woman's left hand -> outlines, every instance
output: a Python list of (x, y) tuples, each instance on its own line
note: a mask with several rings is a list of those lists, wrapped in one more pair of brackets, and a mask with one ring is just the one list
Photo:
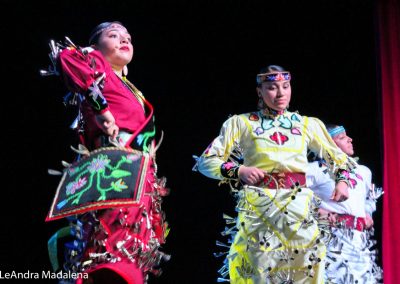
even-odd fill
[(339, 181), (336, 185), (332, 197), (331, 195), (331, 199), (336, 201), (338, 202), (342, 202), (347, 200), (349, 196), (348, 186), (346, 182), (342, 181)]
[(336, 218), (338, 215), (337, 213), (321, 208), (318, 209), (318, 213), (320, 217), (320, 218), (324, 218), (324, 219), (328, 220), (331, 225), (334, 226), (336, 225)]
[(239, 178), (247, 184), (252, 185), (254, 185), (261, 181), (264, 177), (264, 171), (255, 167), (247, 167), (243, 165), (242, 164), (239, 168), (238, 172)]
[(119, 127), (116, 125), (114, 117), (111, 112), (108, 110), (104, 112), (104, 113), (96, 115), (96, 121), (98, 125), (103, 131), (105, 133), (114, 139), (116, 139), (117, 136), (119, 132)]

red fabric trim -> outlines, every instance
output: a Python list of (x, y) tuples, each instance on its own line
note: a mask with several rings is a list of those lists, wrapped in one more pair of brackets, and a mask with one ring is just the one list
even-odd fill
[(257, 185), (261, 187), (266, 187), (271, 189), (284, 188), (291, 188), (297, 181), (299, 184), (299, 186), (305, 186), (306, 182), (306, 178), (304, 173), (270, 173)]
[(98, 112), (99, 114), (103, 114), (111, 109), (108, 108), (110, 107), (107, 107), (103, 109)]
[(364, 230), (366, 227), (366, 223), (365, 218), (352, 216), (353, 215), (342, 214), (340, 215), (338, 215), (336, 219), (338, 223), (339, 222), (343, 222), (343, 223), (346, 228), (354, 229), (360, 231), (364, 231)]
[[(84, 271), (90, 274), (94, 274), (100, 270), (107, 269), (112, 271), (116, 273), (120, 276), (129, 284), (144, 284), (143, 274), (141, 270), (137, 266), (135, 263), (118, 262), (116, 263), (111, 263), (101, 264), (90, 270)], [(110, 273), (110, 278), (105, 279), (103, 276), (104, 284), (109, 280), (111, 284), (113, 275)], [(77, 284), (81, 284), (83, 283), (82, 279), (78, 279), (76, 282)]]
[[(119, 204), (113, 204), (112, 206), (109, 204), (104, 204), (96, 206), (90, 207), (90, 209), (86, 208), (82, 209), (77, 208), (76, 210), (68, 211), (70, 212), (64, 214), (60, 214), (56, 216), (50, 217), (50, 215), (47, 216), (45, 220), (47, 222), (55, 220), (64, 218), (68, 216), (80, 214), (90, 211), (102, 209), (113, 208), (118, 208), (130, 206), (140, 206), (140, 201), (126, 201), (126, 199), (117, 199), (119, 200), (114, 200), (109, 202), (116, 202), (120, 201), (125, 203)], [(97, 202), (92, 202), (95, 203)]]
[(153, 113), (154, 109), (152, 105), (145, 99), (143, 99), (144, 104), (149, 108), (150, 112), (148, 116), (145, 120), (143, 124), (133, 133), (131, 138), (129, 139), (125, 145), (126, 148), (132, 148), (129, 146), (136, 137), (142, 130), (152, 118), (153, 117)]
[(110, 229), (102, 218), (100, 218), (99, 221), (101, 225), (104, 229), (108, 235), (111, 235), (111, 231)]

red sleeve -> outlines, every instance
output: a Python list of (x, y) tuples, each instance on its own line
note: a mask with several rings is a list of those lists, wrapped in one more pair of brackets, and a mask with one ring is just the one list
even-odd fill
[(65, 48), (60, 54), (59, 60), (60, 60), (61, 71), (63, 75), (63, 78), (66, 84), (67, 88), (74, 92), (85, 93), (89, 90), (88, 89), (96, 78), (101, 75), (105, 72), (105, 60), (99, 51), (94, 51), (90, 52), (86, 55), (84, 55), (76, 49), (71, 49)]

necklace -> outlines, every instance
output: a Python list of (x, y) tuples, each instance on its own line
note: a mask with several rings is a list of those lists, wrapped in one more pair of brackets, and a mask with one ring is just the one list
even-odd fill
[(145, 99), (143, 95), (126, 77), (127, 76), (121, 76), (115, 72), (114, 72), (117, 76), (129, 90), (130, 90), (141, 105), (143, 109), (144, 110), (145, 110), (144, 103)]
[(282, 115), (286, 112), (286, 108), (285, 110), (278, 111), (268, 107), (265, 107), (262, 111), (261, 109), (262, 114), (267, 117), (273, 119), (275, 119), (277, 116)]

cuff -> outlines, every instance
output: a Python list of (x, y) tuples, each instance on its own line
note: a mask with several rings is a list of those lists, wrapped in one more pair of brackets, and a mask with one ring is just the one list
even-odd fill
[(238, 165), (232, 162), (226, 162), (222, 164), (220, 169), (221, 171), (221, 175), (226, 178), (233, 179), (239, 179), (238, 172), (240, 165)]
[(349, 173), (348, 171), (343, 169), (339, 169), (336, 174), (336, 176), (335, 180), (336, 184), (341, 181), (346, 182), (348, 186), (350, 186), (349, 179)]
[(103, 114), (108, 111), (109, 111), (109, 107), (107, 105), (107, 107), (98, 111), (98, 114)]

